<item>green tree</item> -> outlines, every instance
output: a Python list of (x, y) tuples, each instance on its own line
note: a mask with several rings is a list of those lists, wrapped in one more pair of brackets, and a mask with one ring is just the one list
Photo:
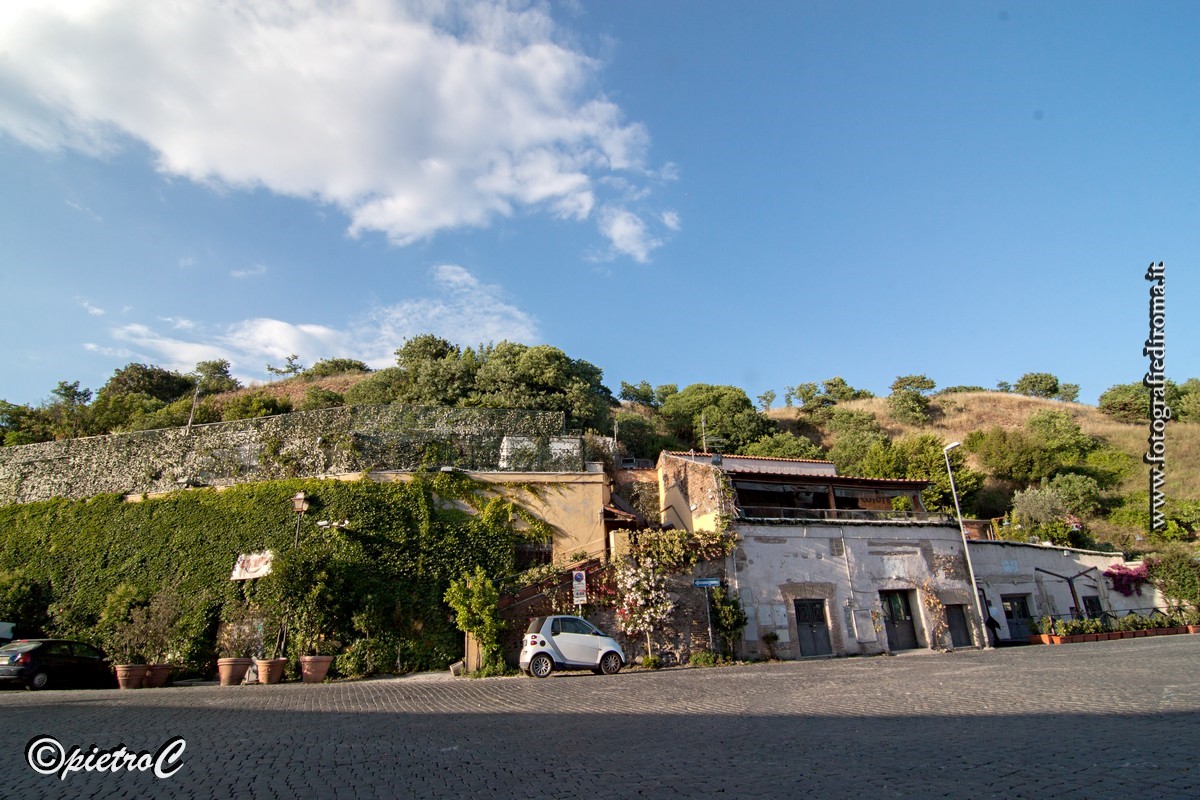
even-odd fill
[(1049, 399), (1057, 396), (1060, 391), (1060, 383), (1057, 377), (1049, 373), (1026, 373), (1014, 384), (1014, 391), (1019, 394)]
[(257, 391), (241, 395), (232, 399), (223, 406), (221, 417), (223, 421), (227, 421), (272, 416), (292, 411), (292, 406), (289, 400), (285, 398), (278, 398), (264, 391)]
[(1048, 482), (1048, 488), (1061, 499), (1068, 512), (1081, 517), (1096, 515), (1100, 507), (1101, 491), (1099, 483), (1092, 477), (1076, 473), (1060, 473)]
[(1078, 399), (1080, 388), (1079, 384), (1063, 383), (1060, 385), (1058, 394), (1056, 395), (1056, 399), (1066, 402), (1076, 402)]
[(462, 631), (471, 635), (479, 644), (481, 656), (481, 666), (478, 673), (482, 676), (500, 674), (506, 671), (500, 639), (504, 627), (499, 612), (499, 593), (482, 566), (477, 566), (473, 573), (465, 573), (458, 579), (451, 582), (445, 594), (445, 601), (455, 613), (457, 627)]
[(766, 457), (802, 459), (820, 459), (824, 456), (822, 449), (808, 438), (784, 431), (766, 435), (742, 449), (742, 455)]
[(237, 390), (241, 385), (230, 373), (231, 366), (229, 361), (224, 359), (197, 362), (195, 370), (201, 394), (214, 394)]
[(834, 444), (829, 448), (828, 456), (835, 464), (839, 475), (863, 475), (864, 463), (873, 444), (887, 445), (888, 437), (874, 416), (868, 412), (834, 407), (827, 427), (835, 434)]
[(867, 390), (854, 389), (840, 375), (821, 382), (824, 395), (836, 402), (841, 402), (874, 397), (873, 393)]
[(116, 395), (142, 395), (159, 401), (164, 405), (187, 395), (193, 390), (194, 381), (184, 375), (155, 366), (138, 363), (131, 363), (115, 371), (97, 393), (97, 400)]
[(629, 454), (636, 458), (655, 459), (663, 449), (678, 449), (679, 443), (661, 427), (658, 420), (649, 418), (633, 412), (622, 411), (617, 413), (616, 418), (618, 432), (617, 437), (619, 442)]
[(759, 404), (759, 406), (764, 413), (770, 410), (772, 404), (776, 398), (776, 393), (772, 390), (767, 390), (757, 397)]
[(304, 411), (317, 410), (342, 406), (346, 403), (344, 397), (339, 393), (316, 386), (309, 386), (298, 409)]
[(921, 373), (921, 375), (898, 376), (891, 386), (892, 392), (888, 398), (888, 405), (891, 416), (899, 421), (915, 424), (920, 424), (929, 420), (929, 399), (925, 394), (935, 389), (936, 383)]
[(52, 392), (53, 399), (45, 408), (51, 422), (54, 438), (63, 439), (86, 435), (86, 408), (92, 397), (91, 389), (81, 388), (79, 381), (70, 382), (60, 381)]
[[(927, 510), (953, 512), (955, 508), (949, 473), (946, 468), (946, 456), (942, 440), (931, 434), (919, 434), (901, 438), (889, 444), (886, 440), (872, 442), (862, 463), (862, 475), (866, 477), (893, 478), (928, 481), (929, 485), (922, 491), (922, 502)], [(954, 485), (963, 506), (969, 506), (971, 496), (983, 486), (985, 475), (969, 468), (960, 449), (952, 449), (948, 455), (954, 474)]]
[(744, 391), (738, 387), (703, 384), (693, 384), (667, 398), (660, 409), (671, 433), (684, 443), (692, 447), (703, 447), (702, 438), (707, 438), (709, 446), (713, 447), (714, 440), (723, 440), (729, 452), (741, 452), (743, 448), (776, 429), (774, 423), (759, 414)]
[(343, 358), (320, 359), (302, 373), (304, 378), (312, 380), (346, 374), (364, 374), (372, 372), (366, 363), (357, 359)]
[(481, 363), (475, 375), (474, 390), (468, 404), (485, 407), (564, 411), (568, 420), (568, 425), (586, 430), (607, 431), (611, 429), (612, 409), (617, 404), (610, 391), (602, 384), (603, 372), (587, 361), (573, 359), (557, 348), (545, 345), (531, 347), (511, 342), (501, 342), (482, 353)]
[(626, 401), (636, 403), (652, 408), (657, 408), (659, 403), (656, 397), (654, 388), (648, 382), (643, 380), (639, 384), (635, 385), (622, 381), (620, 385), (619, 399)]

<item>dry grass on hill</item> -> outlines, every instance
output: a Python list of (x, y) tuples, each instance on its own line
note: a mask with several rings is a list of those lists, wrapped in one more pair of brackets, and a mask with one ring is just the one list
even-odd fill
[[(919, 433), (932, 433), (946, 442), (963, 441), (970, 432), (996, 426), (1007, 429), (1023, 429), (1029, 416), (1039, 410), (1052, 409), (1069, 411), (1085, 433), (1101, 438), (1115, 448), (1128, 453), (1141, 462), (1149, 433), (1146, 424), (1126, 424), (1110, 419), (1093, 406), (1042, 399), (1009, 393), (984, 391), (946, 394), (931, 398), (932, 420), (924, 426), (916, 426), (896, 421), (889, 416), (886, 398), (880, 397), (839, 403), (840, 407), (872, 413), (892, 439)], [(1200, 424), (1175, 422), (1167, 430), (1167, 495), (1172, 498), (1200, 499)], [(768, 412), (770, 417), (807, 435), (817, 434), (823, 446), (830, 446), (833, 438), (824, 431), (814, 431), (796, 409), (780, 408)], [(1120, 487), (1123, 492), (1146, 488), (1148, 478), (1146, 469), (1140, 469)], [(968, 463), (977, 468), (978, 464), (968, 456)]]

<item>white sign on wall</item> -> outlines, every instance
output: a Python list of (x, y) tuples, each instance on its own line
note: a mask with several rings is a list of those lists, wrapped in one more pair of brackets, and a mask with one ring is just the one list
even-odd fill
[(239, 555), (229, 579), (234, 581), (255, 579), (270, 574), (273, 555), (273, 551), (263, 551), (263, 552), (244, 554)]
[(587, 591), (586, 572), (582, 570), (575, 570), (573, 574), (572, 589), (573, 587), (573, 600), (574, 604), (579, 605), (587, 604)]

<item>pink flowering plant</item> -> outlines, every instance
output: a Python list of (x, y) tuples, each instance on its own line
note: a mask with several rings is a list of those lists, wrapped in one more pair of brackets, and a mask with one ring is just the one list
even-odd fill
[(651, 632), (666, 622), (674, 609), (674, 604), (668, 595), (665, 586), (665, 578), (652, 560), (646, 559), (639, 564), (631, 561), (620, 566), (616, 572), (616, 585), (618, 597), (616, 611), (617, 625), (622, 632), (631, 635), (646, 634), (647, 658), (652, 657)]
[(1135, 595), (1141, 596), (1141, 586), (1148, 581), (1148, 573), (1145, 564), (1140, 564), (1134, 567), (1129, 567), (1123, 564), (1115, 564), (1105, 570), (1104, 575), (1111, 583), (1114, 590), (1127, 597)]

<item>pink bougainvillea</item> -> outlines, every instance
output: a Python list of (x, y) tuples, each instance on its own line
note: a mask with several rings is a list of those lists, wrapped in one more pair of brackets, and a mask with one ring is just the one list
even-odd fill
[(1116, 564), (1105, 570), (1104, 576), (1109, 579), (1114, 590), (1127, 597), (1135, 595), (1141, 596), (1141, 586), (1148, 581), (1148, 573), (1145, 565), (1141, 564), (1131, 567), (1121, 564)]

